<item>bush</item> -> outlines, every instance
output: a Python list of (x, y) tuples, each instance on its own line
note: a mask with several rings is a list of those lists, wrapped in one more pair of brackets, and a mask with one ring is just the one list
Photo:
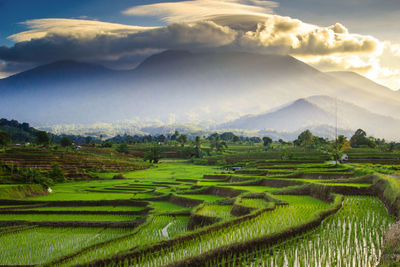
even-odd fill
[(116, 175), (112, 178), (117, 180), (120, 179), (125, 179), (125, 176), (124, 178), (123, 174), (120, 174)]
[(27, 183), (31, 183), (40, 184), (47, 187), (55, 183), (54, 182), (51, 178), (46, 177), (38, 170), (34, 168), (30, 168), (23, 172), (23, 173), (20, 177), (21, 181)]
[(60, 141), (61, 146), (63, 147), (67, 147), (72, 146), (72, 141), (67, 137), (63, 137)]
[(128, 147), (126, 143), (121, 143), (116, 149), (117, 152), (127, 154), (129, 153)]

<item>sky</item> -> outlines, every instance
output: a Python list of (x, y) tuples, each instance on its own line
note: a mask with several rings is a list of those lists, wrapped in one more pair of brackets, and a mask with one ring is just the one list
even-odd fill
[(255, 0), (194, 0), (190, 1), (118, 0), (0, 0), (0, 78), (43, 64), (58, 60), (67, 59), (97, 63), (116, 69), (126, 69), (135, 67), (141, 60), (154, 53), (168, 49), (234, 51), (245, 51), (259, 53), (289, 54), (323, 71), (354, 71), (365, 76), (394, 90), (400, 89), (400, 25), (398, 21), (400, 14), (400, 1), (396, 0), (279, 0), (275, 1)]

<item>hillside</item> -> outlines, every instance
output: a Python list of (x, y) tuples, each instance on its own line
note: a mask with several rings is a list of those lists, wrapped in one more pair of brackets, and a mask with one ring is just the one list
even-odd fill
[(18, 121), (14, 120), (9, 120), (2, 118), (4, 119), (0, 119), (0, 130), (9, 134), (11, 138), (11, 142), (15, 143), (19, 143), (32, 142), (36, 139), (35, 134), (38, 130), (32, 127), (27, 123), (19, 123)]
[(0, 81), (0, 114), (5, 117), (31, 122), (35, 126), (47, 126), (57, 124), (79, 124), (86, 125), (102, 122), (128, 121), (173, 123), (190, 122), (195, 123), (207, 121), (211, 123), (219, 123), (240, 117), (245, 114), (257, 114), (295, 100), (316, 95), (336, 96), (379, 114), (400, 116), (400, 97), (389, 96), (385, 93), (371, 94), (372, 88), (358, 87), (328, 74), (323, 73), (289, 56), (266, 55), (238, 52), (217, 53), (213, 52), (192, 53), (185, 51), (168, 51), (151, 56), (135, 69), (130, 71), (114, 71), (90, 64), (65, 61), (50, 64), (4, 79)]

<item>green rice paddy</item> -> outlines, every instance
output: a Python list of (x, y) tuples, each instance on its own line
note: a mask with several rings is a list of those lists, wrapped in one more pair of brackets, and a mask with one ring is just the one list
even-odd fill
[[(96, 179), (63, 183), (52, 186), (49, 194), (34, 195), (23, 199), (9, 197), (0, 203), (0, 237), (0, 265), (25, 265), (70, 266), (85, 264), (112, 266), (116, 265), (137, 266), (161, 266), (185, 264), (208, 266), (354, 266), (354, 262), (367, 266), (375, 266), (383, 252), (383, 236), (394, 220), (377, 197), (355, 195), (367, 193), (379, 178), (394, 192), (400, 192), (400, 181), (388, 174), (373, 179), (355, 177), (356, 171), (363, 167), (362, 163), (338, 165), (323, 163), (324, 156), (317, 153), (308, 156), (306, 152), (299, 153), (306, 159), (314, 159), (316, 163), (298, 163), (289, 160), (285, 162), (276, 159), (275, 152), (265, 152), (268, 157), (262, 158), (261, 152), (237, 145), (233, 151), (219, 157), (241, 164), (242, 168), (239, 172), (231, 171), (230, 166), (210, 166), (168, 159), (147, 169), (123, 172), (124, 179), (113, 179), (117, 172), (91, 172)], [(334, 193), (350, 191), (354, 196), (345, 196), (341, 207), (342, 196)], [(382, 166), (365, 166), (369, 169), (396, 169)], [(77, 222), (84, 222), (93, 227), (80, 227), (73, 224)], [(270, 238), (281, 234), (281, 239), (268, 244)], [(10, 188), (16, 185), (0, 185), (0, 190)], [(315, 225), (301, 232), (302, 227), (309, 224)], [(112, 227), (97, 225), (107, 221)], [(43, 222), (50, 223), (54, 227), (42, 226)], [(246, 158), (247, 153), (260, 159)], [(192, 227), (195, 223), (200, 223), (201, 227)], [(197, 222), (202, 218), (207, 218), (203, 222)]]

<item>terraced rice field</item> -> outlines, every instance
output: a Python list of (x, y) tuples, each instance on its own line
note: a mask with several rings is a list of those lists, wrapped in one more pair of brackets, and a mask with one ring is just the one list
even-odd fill
[(382, 254), (382, 248), (384, 235), (391, 223), (393, 223), (393, 218), (387, 214), (384, 206), (377, 198), (361, 196), (350, 196), (345, 198), (342, 208), (334, 215), (323, 221), (321, 225), (314, 230), (300, 235), (279, 244), (260, 249), (245, 252), (232, 256), (215, 259), (206, 264), (217, 265), (233, 264), (233, 258), (235, 258), (235, 264), (239, 265), (270, 266), (366, 266), (376, 266)]
[[(112, 179), (118, 172), (95, 173), (99, 180), (69, 182), (55, 185), (49, 194), (20, 199), (0, 199), (0, 265), (24, 265), (71, 266), (89, 263), (93, 265), (159, 266), (178, 265), (183, 263), (195, 266), (248, 266), (356, 266), (354, 262), (367, 266), (375, 266), (383, 253), (383, 236), (394, 220), (377, 197), (372, 196), (377, 189), (373, 189), (377, 180), (368, 176), (354, 177), (357, 167), (346, 165), (335, 166), (314, 155), (300, 162), (265, 159), (260, 160), (248, 159), (244, 155), (237, 155), (244, 167), (237, 173), (224, 166), (208, 166), (170, 161), (161, 163), (148, 169), (124, 172), (125, 179), (119, 180)], [(397, 189), (396, 181), (390, 180), (390, 186)], [(8, 189), (11, 184), (0, 186)], [(233, 161), (237, 158), (227, 158)]]

